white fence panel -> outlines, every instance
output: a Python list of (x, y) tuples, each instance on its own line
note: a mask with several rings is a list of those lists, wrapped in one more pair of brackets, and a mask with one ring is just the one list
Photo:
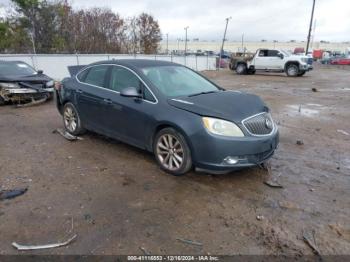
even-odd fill
[(139, 54), (135, 55), (123, 54), (46, 54), (33, 55), (29, 54), (20, 54), (8, 55), (0, 54), (0, 60), (13, 61), (23, 61), (33, 66), (34, 68), (43, 70), (48, 75), (56, 80), (60, 80), (70, 75), (69, 74), (67, 67), (73, 65), (85, 65), (99, 61), (117, 59), (145, 59), (167, 61), (185, 65), (194, 70), (200, 71), (207, 70), (216, 70), (216, 57), (200, 56), (186, 56), (154, 55), (147, 55)]
[(77, 58), (76, 56), (68, 55), (50, 56), (52, 55), (48, 56), (36, 56), (34, 59), (34, 66), (36, 69), (40, 69), (44, 71), (44, 73), (53, 78), (57, 80), (60, 80), (70, 75), (69, 74), (67, 67), (69, 65), (77, 65)]
[(20, 55), (6, 56), (0, 55), (0, 62), (1, 60), (8, 61), (22, 61), (28, 64), (33, 65), (33, 58), (31, 56), (25, 55)]
[(99, 55), (76, 55), (77, 59), (79, 65), (86, 65), (100, 61), (109, 60), (109, 56), (107, 55), (101, 55), (97, 54)]

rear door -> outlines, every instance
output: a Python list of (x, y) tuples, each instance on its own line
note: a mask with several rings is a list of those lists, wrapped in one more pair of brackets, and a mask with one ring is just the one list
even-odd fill
[(282, 60), (279, 56), (279, 51), (277, 50), (268, 50), (269, 64), (271, 69), (278, 70), (282, 70), (284, 65), (283, 58)]
[(87, 127), (101, 133), (104, 133), (104, 122), (102, 116), (106, 113), (106, 109), (110, 93), (108, 90), (106, 90), (108, 78), (107, 77), (110, 66), (106, 65), (97, 65), (86, 69), (82, 72), (77, 75), (78, 82), (77, 95), (77, 108), (83, 124)]
[(254, 58), (254, 61), (255, 69), (261, 70), (264, 69), (268, 69), (269, 67), (269, 63), (268, 50), (267, 50), (262, 49), (258, 51)]

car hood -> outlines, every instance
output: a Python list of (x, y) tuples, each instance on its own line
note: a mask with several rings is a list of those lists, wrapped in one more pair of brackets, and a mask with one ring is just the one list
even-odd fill
[(52, 80), (51, 78), (44, 74), (35, 74), (37, 75), (23, 76), (1, 76), (0, 74), (0, 81), (3, 82), (29, 82), (33, 83), (35, 82), (39, 83), (46, 82)]
[(268, 109), (264, 102), (258, 96), (236, 91), (221, 91), (213, 93), (203, 94), (191, 97), (185, 96), (168, 99), (168, 103), (173, 106), (199, 115), (219, 118), (224, 119), (238, 123), (250, 116), (263, 112), (268, 111)]

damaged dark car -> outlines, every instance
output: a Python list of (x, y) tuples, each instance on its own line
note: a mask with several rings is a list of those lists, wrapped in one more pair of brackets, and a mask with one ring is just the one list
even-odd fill
[(34, 103), (32, 104), (43, 102), (49, 99), (53, 96), (54, 86), (54, 81), (40, 70), (37, 71), (29, 65), (21, 61), (0, 61), (0, 106), (8, 103), (17, 104), (23, 104)]
[(193, 166), (198, 169), (216, 173), (227, 172), (245, 167), (259, 165), (271, 157), (278, 145), (279, 137), (278, 130), (266, 105), (258, 96), (237, 91), (225, 90), (196, 72), (186, 67), (171, 62), (135, 59), (130, 61), (125, 59), (95, 63), (84, 67), (70, 77), (63, 80), (61, 84), (56, 86), (57, 107), (63, 118), (63, 123), (67, 131), (74, 136), (80, 134), (86, 129), (123, 141), (154, 153), (156, 159), (161, 168), (172, 175), (181, 175), (187, 173)]

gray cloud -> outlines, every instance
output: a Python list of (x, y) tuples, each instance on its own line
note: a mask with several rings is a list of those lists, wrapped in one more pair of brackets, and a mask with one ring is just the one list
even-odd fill
[[(312, 0), (247, 0), (243, 1), (231, 0), (201, 0), (196, 1), (186, 0), (134, 0), (130, 1), (120, 0), (74, 0), (69, 2), (76, 8), (103, 7), (108, 7), (124, 16), (132, 16), (144, 12), (150, 13), (157, 18), (161, 27), (162, 33), (169, 33), (169, 39), (184, 38), (184, 26), (189, 26), (189, 38), (199, 38), (203, 40), (217, 40), (222, 38), (226, 17), (232, 17), (229, 23), (227, 34), (228, 40), (239, 40), (244, 32), (245, 40), (258, 40), (263, 39), (284, 41), (293, 39), (298, 40), (305, 40), (307, 35), (311, 9)], [(350, 0), (316, 0), (315, 17), (316, 21), (315, 40), (342, 41), (350, 41)], [(0, 0), (0, 5), (8, 2), (8, 0)]]

